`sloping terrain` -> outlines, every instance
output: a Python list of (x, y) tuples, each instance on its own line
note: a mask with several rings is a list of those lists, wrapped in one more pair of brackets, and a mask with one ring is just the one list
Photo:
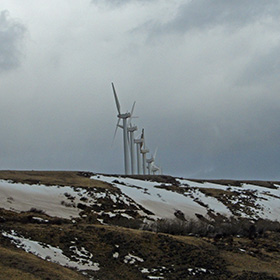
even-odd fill
[[(280, 229), (277, 222), (268, 222), (266, 218), (273, 221), (279, 219), (279, 182), (214, 180), (208, 181), (179, 179), (167, 176), (132, 176), (128, 177), (93, 174), (88, 172), (0, 171), (0, 271), (1, 279), (280, 279), (280, 253), (279, 249)], [(236, 223), (239, 228), (245, 225), (249, 235), (240, 234), (238, 230), (230, 228), (231, 234), (220, 234), (213, 228), (228, 228)], [(203, 229), (189, 230), (187, 234), (180, 229), (199, 219)], [(163, 225), (165, 230), (161, 230), (159, 225)]]

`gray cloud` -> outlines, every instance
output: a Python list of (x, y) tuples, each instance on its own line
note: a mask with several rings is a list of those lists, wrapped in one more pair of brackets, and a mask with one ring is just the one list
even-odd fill
[(159, 153), (161, 158), (161, 162), (166, 171), (176, 175), (185, 174), (189, 177), (198, 178), (235, 178), (278, 179), (279, 155), (278, 149), (280, 136), (280, 128), (278, 124), (278, 120), (280, 116), (278, 104), (272, 104), (270, 100), (265, 101), (260, 99), (256, 101), (251, 100), (252, 105), (240, 103), (240, 107), (233, 110), (234, 115), (225, 112), (231, 108), (226, 108), (222, 114), (217, 105), (216, 114), (208, 119), (204, 119), (199, 118), (199, 114), (193, 115), (183, 115), (176, 118), (169, 119), (159, 119), (155, 120), (161, 125), (154, 130), (150, 131), (151, 134), (157, 131), (156, 135), (150, 135), (154, 146), (156, 143), (160, 146)]
[(157, 25), (158, 32), (176, 31), (181, 32), (185, 32), (194, 29), (198, 30), (201, 29), (210, 29), (218, 26), (221, 27), (223, 26), (232, 29), (239, 28), (248, 24), (261, 21), (270, 18), (278, 18), (280, 9), (280, 3), (276, 0), (269, 1), (261, 0), (256, 2), (251, 0), (241, 1), (243, 0), (231, 1), (215, 0), (211, 1), (205, 0), (193, 0), (181, 5), (178, 9), (177, 15), (171, 20), (169, 22), (162, 25)]
[(23, 25), (15, 21), (9, 17), (8, 11), (1, 11), (0, 14), (0, 71), (8, 70), (16, 67), (20, 64), (21, 50), (20, 45), (23, 37), (25, 33), (26, 29)]
[(152, 0), (92, 0), (93, 5), (94, 4), (101, 5), (103, 4), (108, 5), (112, 7), (118, 7), (123, 6), (127, 4), (133, 2), (131, 3), (136, 2), (147, 2)]
[(252, 84), (256, 84), (260, 87), (266, 87), (269, 91), (276, 90), (271, 87), (279, 86), (280, 59), (279, 55), (280, 49), (280, 43), (272, 47), (267, 46), (266, 52), (259, 54), (259, 53), (255, 56), (253, 56), (251, 61), (240, 74), (240, 78), (238, 78), (237, 83), (241, 85)]
[[(40, 3), (34, 0), (34, 7), (25, 6), (16, 1), (8, 1), (10, 14), (28, 24), (28, 34), (31, 39), (26, 42), (26, 57), (20, 70), (1, 77), (0, 128), (0, 169), (75, 169), (109, 173), (123, 173), (122, 131), (118, 131), (113, 147), (111, 143), (117, 119), (117, 114), (110, 81), (114, 81), (123, 110), (129, 110), (136, 99), (135, 115), (141, 117), (134, 122), (140, 130), (145, 127), (147, 145), (152, 153), (158, 145), (157, 163), (163, 167), (164, 173), (186, 177), (279, 179), (280, 150), (278, 149), (280, 136), (279, 67), (279, 22), (276, 16), (280, 14), (277, 2), (273, 1), (215, 1), (162, 1), (110, 1), (93, 1), (103, 6), (87, 5), (82, 1), (68, 0), (46, 3), (45, 10), (39, 9)], [(4, 33), (11, 39), (0, 40), (1, 46), (10, 41), (9, 53), (4, 57), (18, 65), (21, 50), (20, 44), (24, 34), (24, 27), (9, 18), (7, 14), (2, 14), (1, 21), (9, 32)], [(154, 41), (146, 40), (159, 33), (165, 36), (154, 36)], [(178, 2), (184, 3), (178, 10)], [(157, 23), (157, 27), (150, 22)]]

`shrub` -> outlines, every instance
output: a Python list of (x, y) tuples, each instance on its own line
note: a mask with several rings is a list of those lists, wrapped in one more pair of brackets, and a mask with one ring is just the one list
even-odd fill
[(148, 224), (144, 224), (142, 228), (150, 231), (166, 233), (174, 235), (194, 235), (204, 237), (213, 237), (216, 239), (232, 236), (239, 236), (247, 237), (252, 239), (258, 236), (262, 236), (266, 231), (275, 231), (280, 232), (280, 223), (276, 221), (272, 221), (261, 219), (254, 221), (247, 219), (243, 218), (238, 219), (233, 217), (222, 220), (209, 220), (191, 219), (184, 221), (180, 219), (162, 219)]
[(212, 226), (206, 223), (196, 219), (191, 219), (187, 221), (184, 221), (180, 219), (162, 219), (152, 223), (143, 225), (143, 229), (146, 230), (165, 233), (166, 233), (174, 235), (200, 235), (205, 236), (212, 230)]

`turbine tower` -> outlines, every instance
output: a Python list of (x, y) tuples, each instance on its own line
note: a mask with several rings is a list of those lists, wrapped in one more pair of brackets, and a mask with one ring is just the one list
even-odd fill
[(140, 138), (134, 140), (135, 145), (136, 143), (137, 151), (137, 174), (139, 174), (140, 176), (141, 172), (141, 148), (143, 144), (143, 139), (140, 135)]
[(129, 139), (130, 148), (131, 162), (131, 174), (136, 174), (136, 169), (135, 152), (135, 142), (134, 133), (137, 129), (137, 126), (133, 126), (132, 127), (131, 122), (128, 127)]
[(130, 146), (131, 164), (131, 174), (136, 174), (136, 170), (135, 153), (135, 141), (134, 132), (137, 131), (138, 127), (134, 125), (134, 127), (131, 123), (132, 118), (138, 118), (134, 116), (133, 115), (135, 105), (135, 101), (134, 103), (131, 112), (131, 116), (128, 121), (128, 137)]
[[(121, 108), (116, 92), (113, 82), (112, 83), (112, 87), (115, 99), (118, 115), (117, 114), (118, 120), (114, 136), (115, 137), (118, 127), (120, 127), (123, 129), (123, 135), (124, 155), (124, 159), (125, 175), (129, 175), (130, 171), (129, 164), (129, 153), (128, 140), (128, 136), (127, 119), (131, 117), (131, 113), (129, 112), (125, 113), (121, 113)], [(123, 120), (123, 124), (121, 127), (119, 123), (120, 123), (121, 118)], [(134, 109), (134, 106), (135, 102), (134, 102), (133, 107)]]
[(149, 149), (147, 149), (145, 144), (144, 129), (142, 129), (142, 133), (141, 137), (143, 140), (142, 147), (143, 145), (143, 147), (140, 152), (142, 153), (142, 157), (143, 171), (143, 175), (147, 174), (146, 173), (146, 155), (149, 151)]

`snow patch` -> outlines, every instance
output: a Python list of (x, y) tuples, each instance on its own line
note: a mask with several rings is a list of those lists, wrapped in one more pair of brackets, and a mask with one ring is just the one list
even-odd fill
[(139, 262), (143, 262), (145, 261), (141, 258), (131, 254), (128, 254), (128, 255), (124, 257), (124, 263), (134, 264), (137, 260)]
[(69, 247), (73, 253), (73, 257), (78, 261), (73, 261), (63, 254), (63, 251), (50, 245), (36, 241), (31, 240), (17, 235), (16, 231), (12, 231), (9, 235), (9, 233), (3, 231), (2, 235), (12, 240), (10, 241), (15, 244), (17, 248), (21, 248), (22, 249), (29, 253), (31, 253), (42, 259), (59, 264), (66, 267), (74, 268), (78, 270), (90, 270), (97, 271), (100, 269), (98, 263), (91, 262), (92, 254), (88, 252), (83, 248), (83, 246), (81, 250), (74, 246)]

